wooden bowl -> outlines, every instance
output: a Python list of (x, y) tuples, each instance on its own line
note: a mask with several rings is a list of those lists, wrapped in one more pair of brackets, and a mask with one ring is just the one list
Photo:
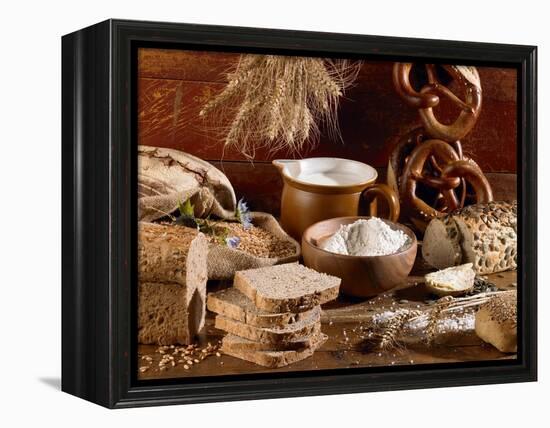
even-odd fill
[(367, 219), (371, 217), (351, 216), (353, 217), (340, 217), (318, 222), (310, 226), (304, 233), (302, 237), (302, 253), (305, 265), (317, 271), (332, 275), (342, 279), (340, 290), (345, 294), (358, 297), (371, 297), (387, 291), (405, 282), (407, 277), (412, 269), (417, 254), (417, 240), (412, 230), (401, 224), (382, 219), (386, 223), (394, 230), (400, 229), (410, 238), (406, 245), (396, 253), (380, 256), (355, 256), (336, 254), (322, 249), (319, 245), (337, 231), (341, 226), (353, 223), (359, 219)]

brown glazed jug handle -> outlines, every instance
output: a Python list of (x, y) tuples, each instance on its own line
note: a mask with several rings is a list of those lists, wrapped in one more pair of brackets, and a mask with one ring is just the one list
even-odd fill
[(369, 203), (370, 216), (377, 216), (377, 198), (382, 197), (387, 203), (389, 211), (389, 220), (396, 223), (400, 214), (400, 205), (398, 195), (392, 188), (385, 184), (380, 183), (378, 184), (373, 184), (363, 191), (362, 195), (367, 203)]

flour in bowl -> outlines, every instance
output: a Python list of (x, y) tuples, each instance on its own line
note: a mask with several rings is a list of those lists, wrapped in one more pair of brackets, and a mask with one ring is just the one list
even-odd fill
[(327, 240), (322, 246), (323, 250), (338, 254), (357, 256), (376, 256), (392, 254), (400, 250), (410, 238), (401, 230), (394, 230), (386, 223), (378, 218), (374, 217), (369, 219), (361, 219), (351, 224), (340, 226), (339, 230)]

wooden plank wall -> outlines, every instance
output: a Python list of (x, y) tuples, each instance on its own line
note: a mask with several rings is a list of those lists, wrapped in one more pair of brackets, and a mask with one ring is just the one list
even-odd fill
[[(288, 158), (288, 153), (269, 154), (259, 150), (253, 164), (235, 150), (223, 150), (219, 133), (197, 114), (209, 98), (224, 88), (226, 74), (238, 58), (238, 54), (160, 49), (140, 49), (138, 60), (138, 144), (180, 149), (209, 161), (225, 172), (233, 184), (238, 196), (245, 196), (254, 209), (278, 213), (280, 194), (282, 183), (270, 161), (275, 158)], [(363, 63), (357, 82), (346, 94), (340, 105), (339, 120), (343, 138), (343, 144), (323, 136), (316, 147), (302, 153), (302, 157), (321, 156), (333, 156), (359, 160), (375, 166), (383, 179), (388, 156), (394, 138), (419, 125), (417, 112), (404, 104), (394, 91), (391, 79), (392, 62), (368, 61)], [(473, 131), (462, 141), (465, 152), (475, 159), (491, 180), (496, 199), (508, 199), (516, 196), (516, 70), (510, 69), (479, 67), (483, 90), (483, 105), (481, 115)], [(445, 104), (439, 113), (443, 122), (451, 123), (457, 112)]]

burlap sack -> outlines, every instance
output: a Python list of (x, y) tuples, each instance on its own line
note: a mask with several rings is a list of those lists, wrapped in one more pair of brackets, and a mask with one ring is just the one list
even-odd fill
[(138, 221), (152, 221), (172, 213), (177, 209), (178, 203), (191, 199), (195, 209), (195, 216), (203, 218), (210, 214), (223, 218), (230, 218), (234, 216), (236, 205), (236, 199), (233, 187), (225, 175), (211, 164), (199, 158), (177, 150), (144, 146), (138, 146)]
[(208, 279), (229, 280), (233, 278), (236, 271), (262, 267), (297, 261), (301, 254), (301, 249), (300, 244), (288, 235), (281, 227), (275, 218), (271, 214), (260, 212), (250, 212), (251, 216), (252, 224), (269, 232), (282, 240), (290, 243), (294, 246), (295, 250), (294, 254), (283, 258), (266, 258), (258, 257), (238, 249), (233, 249), (223, 245), (211, 244), (208, 257)]

